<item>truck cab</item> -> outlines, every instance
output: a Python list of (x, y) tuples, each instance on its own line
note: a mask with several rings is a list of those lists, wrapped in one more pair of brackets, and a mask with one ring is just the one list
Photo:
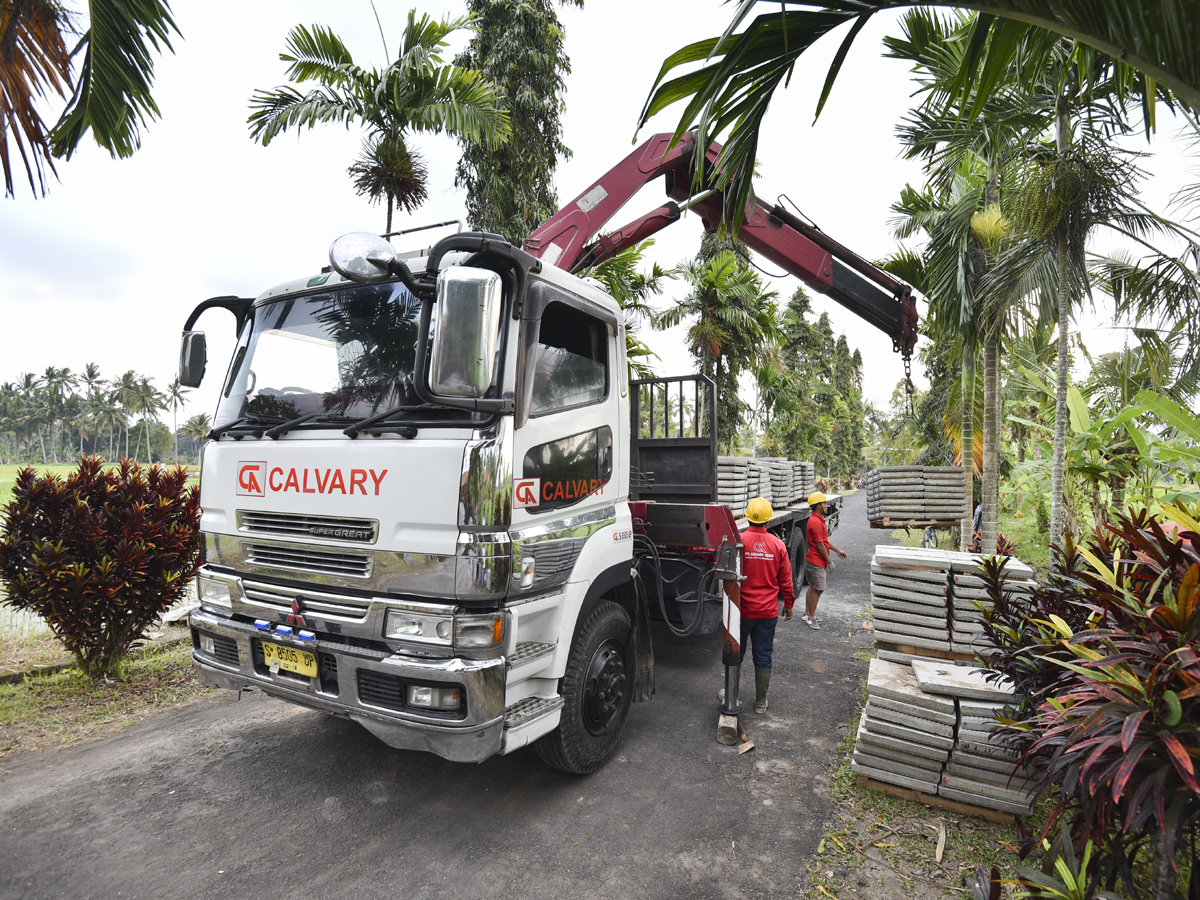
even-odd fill
[(201, 525), (204, 560), (197, 579), (200, 607), (190, 615), (193, 657), (204, 684), (239, 690), (249, 688), (358, 722), (390, 746), (430, 751), (451, 760), (479, 761), (538, 740), (543, 759), (570, 772), (594, 771), (614, 750), (634, 692), (636, 601), (630, 588), (633, 533), (628, 501), (629, 393), (622, 320), (617, 303), (594, 284), (542, 263), (494, 235), (461, 234), (445, 239), (423, 257), (403, 261), (388, 242), (370, 235), (348, 236), (330, 250), (335, 270), (275, 287), (253, 299), (219, 298), (200, 305), (185, 327), (180, 383), (199, 385), (206, 354), (203, 333), (192, 330), (200, 313), (221, 306), (237, 318), (238, 338), (202, 461)]

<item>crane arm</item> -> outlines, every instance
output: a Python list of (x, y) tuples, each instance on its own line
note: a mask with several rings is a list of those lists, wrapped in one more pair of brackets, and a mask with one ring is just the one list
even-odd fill
[[(527, 252), (571, 272), (589, 267), (646, 238), (678, 220), (685, 208), (698, 213), (707, 231), (716, 232), (724, 216), (724, 194), (706, 186), (709, 178), (702, 179), (699, 191), (695, 185), (696, 147), (694, 133), (688, 132), (672, 149), (670, 133), (654, 135), (536, 230), (525, 242)], [(779, 205), (768, 207), (751, 194), (738, 237), (747, 246), (853, 312), (892, 338), (894, 349), (908, 358), (916, 345), (918, 317), (911, 289)], [(605, 224), (643, 186), (661, 175), (665, 176), (669, 203), (619, 229), (592, 240)], [(714, 144), (707, 149), (702, 163), (706, 177), (711, 175), (721, 145)]]

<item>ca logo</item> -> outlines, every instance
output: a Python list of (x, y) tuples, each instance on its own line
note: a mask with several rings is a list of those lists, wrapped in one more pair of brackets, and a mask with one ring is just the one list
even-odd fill
[(532, 508), (540, 505), (540, 478), (514, 479), (514, 508)]
[(266, 489), (267, 463), (263, 461), (252, 461), (250, 462), (238, 462), (238, 469), (236, 494), (243, 496), (265, 497)]

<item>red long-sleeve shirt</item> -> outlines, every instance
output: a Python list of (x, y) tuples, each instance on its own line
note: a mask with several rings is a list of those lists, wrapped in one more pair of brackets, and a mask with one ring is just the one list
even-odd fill
[(778, 615), (778, 599), (782, 595), (786, 609), (791, 609), (795, 600), (793, 575), (787, 549), (783, 542), (760, 526), (751, 525), (743, 535), (743, 574), (745, 578), (741, 585), (740, 615), (742, 619), (775, 619)]

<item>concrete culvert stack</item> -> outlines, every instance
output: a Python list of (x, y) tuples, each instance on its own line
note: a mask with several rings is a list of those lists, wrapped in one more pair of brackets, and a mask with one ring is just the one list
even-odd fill
[[(759, 495), (750, 492), (750, 486), (748, 476), (750, 459), (743, 457), (719, 456), (718, 463), (717, 501), (729, 506), (736, 517), (743, 517), (748, 501)], [(757, 477), (753, 487), (757, 488)]]

